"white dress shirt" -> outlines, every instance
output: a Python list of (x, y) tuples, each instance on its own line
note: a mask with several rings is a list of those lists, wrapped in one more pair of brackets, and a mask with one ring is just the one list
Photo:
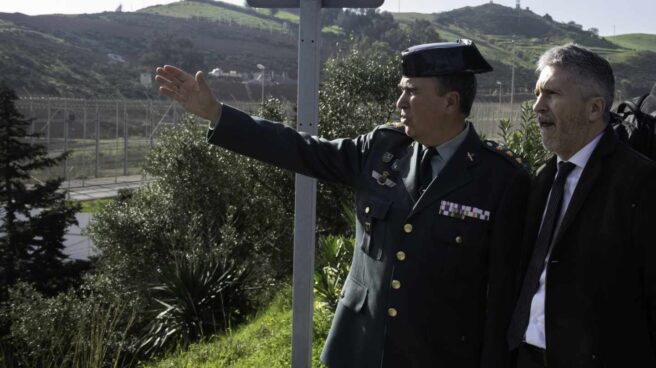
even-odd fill
[[(541, 348), (546, 349), (545, 324), (545, 309), (546, 283), (547, 263), (550, 257), (551, 249), (549, 249), (545, 262), (544, 268), (539, 280), (539, 287), (532, 300), (528, 325), (525, 335), (525, 342)], [(575, 167), (568, 176), (564, 185), (563, 199), (562, 206), (557, 222), (554, 234), (557, 233), (561, 222), (566, 212), (571, 199), (583, 171), (591, 155), (598, 143), (603, 133), (601, 133), (569, 159), (568, 162), (573, 163)], [(564, 161), (558, 156), (557, 163)], [(542, 217), (544, 221), (545, 207)]]

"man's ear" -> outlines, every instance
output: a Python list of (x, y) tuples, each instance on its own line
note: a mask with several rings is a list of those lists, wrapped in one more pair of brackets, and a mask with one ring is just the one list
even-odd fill
[(452, 91), (445, 94), (444, 97), (446, 101), (446, 111), (451, 114), (460, 112), (460, 98), (461, 98), (459, 93), (455, 91)]
[(588, 120), (593, 122), (596, 121), (603, 120), (604, 111), (605, 111), (606, 104), (605, 100), (601, 97), (592, 97), (588, 102)]

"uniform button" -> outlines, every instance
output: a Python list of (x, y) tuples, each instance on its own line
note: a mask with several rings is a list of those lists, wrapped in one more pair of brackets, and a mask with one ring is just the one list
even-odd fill
[(388, 311), (388, 315), (391, 317), (396, 317), (398, 313), (396, 309), (394, 308), (389, 308)]
[(391, 285), (393, 289), (400, 289), (401, 285), (401, 282), (398, 280), (392, 280), (392, 281)]
[(402, 251), (398, 251), (396, 254), (397, 259), (400, 261), (404, 261), (406, 259), (406, 255), (405, 252)]
[(408, 223), (406, 223), (403, 228), (405, 233), (411, 233), (413, 231), (413, 227), (412, 224)]
[(365, 209), (365, 214), (369, 214), (371, 210), (371, 209), (368, 205)]
[(463, 237), (461, 236), (456, 236), (455, 241), (458, 244), (462, 244), (463, 242)]

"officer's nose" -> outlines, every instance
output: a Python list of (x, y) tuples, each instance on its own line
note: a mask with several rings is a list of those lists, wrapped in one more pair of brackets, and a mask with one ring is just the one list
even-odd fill
[(400, 110), (408, 107), (407, 99), (407, 95), (406, 92), (402, 92), (398, 99), (397, 98), (396, 105), (397, 109)]

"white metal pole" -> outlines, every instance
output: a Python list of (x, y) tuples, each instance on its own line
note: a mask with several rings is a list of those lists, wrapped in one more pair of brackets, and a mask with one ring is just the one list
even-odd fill
[[(316, 180), (297, 173), (295, 183), (295, 217), (293, 271), (293, 305), (292, 336), (292, 368), (307, 368), (311, 366), (312, 339), (314, 264), (315, 242), (316, 202)], [(318, 130), (319, 49), (321, 0), (300, 0), (300, 9), (298, 74), (299, 76), (297, 101), (298, 105), (297, 126), (298, 131), (316, 135)]]

